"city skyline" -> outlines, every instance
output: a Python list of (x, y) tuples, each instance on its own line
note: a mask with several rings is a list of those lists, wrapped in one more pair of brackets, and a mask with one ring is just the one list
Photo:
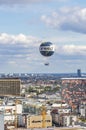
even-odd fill
[[(76, 72), (77, 68), (82, 70), (82, 72), (86, 72), (85, 66), (86, 62), (86, 29), (85, 25), (86, 21), (86, 5), (85, 7), (86, 2), (85, 0), (81, 1), (81, 0), (31, 0), (14, 0), (2, 0), (4, 1), (0, 1), (0, 18), (1, 16), (0, 25), (0, 72), (3, 73), (14, 73), (12, 72), (19, 73), (23, 72), (26, 73), (61, 73)], [(55, 46), (55, 53), (50, 57), (46, 58), (40, 54), (39, 49), (40, 44), (45, 41), (49, 41), (53, 43)], [(49, 66), (45, 66), (44, 64), (45, 62), (49, 62)]]

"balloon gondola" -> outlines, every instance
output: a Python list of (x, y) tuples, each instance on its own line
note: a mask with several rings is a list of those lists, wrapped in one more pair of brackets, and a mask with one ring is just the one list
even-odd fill
[(48, 66), (49, 66), (49, 63), (47, 62), (43, 65)]

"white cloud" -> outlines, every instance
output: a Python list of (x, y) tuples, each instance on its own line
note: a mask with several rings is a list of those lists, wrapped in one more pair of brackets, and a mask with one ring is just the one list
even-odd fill
[(63, 56), (64, 57), (65, 56), (66, 57), (67, 55), (70, 60), (72, 56), (72, 59), (76, 57), (77, 60), (78, 56), (80, 58), (81, 57), (85, 58), (86, 56), (86, 45), (64, 45), (62, 46), (56, 46), (56, 51), (57, 55)]
[(10, 44), (8, 45), (12, 44), (10, 45), (15, 44), (20, 45), (18, 44), (25, 46), (23, 47), (27, 47), (31, 45), (31, 46), (35, 45), (33, 46), (38, 46), (39, 39), (35, 37), (31, 36), (26, 36), (23, 34), (14, 35), (10, 35), (5, 33), (1, 33), (0, 36), (0, 44)]
[[(33, 56), (31, 55), (37, 56), (35, 55), (37, 55), (36, 52), (37, 54), (36, 49), (38, 52), (38, 48), (40, 43), (38, 38), (31, 36), (27, 36), (23, 34), (16, 35), (12, 35), (4, 33), (0, 34), (0, 59), (3, 63), (7, 61), (8, 64), (9, 62), (12, 66), (14, 63), (17, 63), (21, 61), (24, 62), (21, 60), (25, 60), (23, 61), (27, 60), (27, 58), (28, 56), (30, 61), (31, 60), (32, 62), (32, 58)], [(3, 56), (3, 60), (2, 58)], [(13, 62), (10, 62), (11, 61)]]
[(14, 61), (10, 61), (8, 62), (10, 65), (14, 65), (14, 66), (18, 64)]
[[(73, 45), (65, 45), (61, 47), (58, 47), (59, 54), (61, 51), (61, 54), (63, 54), (66, 55), (64, 54), (69, 55), (85, 55), (86, 57), (86, 46), (82, 46), (81, 44), (81, 46)], [(60, 50), (60, 51), (59, 52), (59, 50)]]
[(58, 9), (60, 10), (57, 12), (52, 12), (52, 14), (48, 16), (46, 15), (42, 15), (41, 20), (49, 26), (53, 27), (52, 28), (71, 31), (82, 33), (86, 33), (86, 25), (85, 27), (86, 23), (86, 8), (78, 8), (80, 7), (69, 8), (65, 7), (65, 8)]

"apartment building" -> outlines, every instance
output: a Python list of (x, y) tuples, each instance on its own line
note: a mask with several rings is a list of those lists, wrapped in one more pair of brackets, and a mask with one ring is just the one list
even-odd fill
[(28, 115), (27, 118), (27, 128), (45, 128), (53, 126), (52, 125), (52, 119), (51, 115), (44, 115), (46, 116), (40, 115), (30, 115), (32, 116)]

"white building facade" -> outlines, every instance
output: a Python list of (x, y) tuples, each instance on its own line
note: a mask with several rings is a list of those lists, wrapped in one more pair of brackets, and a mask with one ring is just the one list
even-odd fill
[(2, 113), (0, 113), (0, 130), (4, 130), (4, 114)]

